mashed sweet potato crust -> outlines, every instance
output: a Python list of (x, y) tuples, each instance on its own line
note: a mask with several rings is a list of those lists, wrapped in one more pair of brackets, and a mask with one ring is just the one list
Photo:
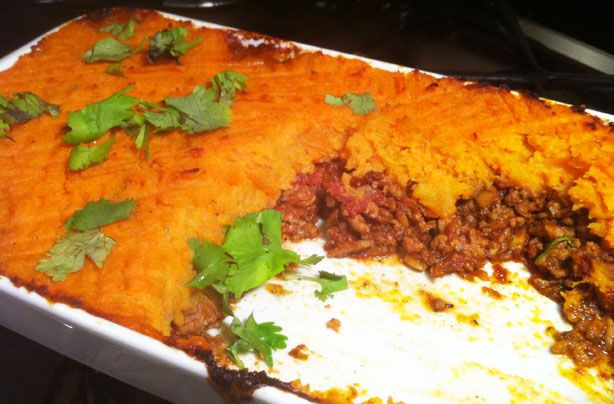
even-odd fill
[[(413, 184), (413, 196), (435, 217), (453, 217), (459, 198), (468, 199), (502, 179), (517, 187), (537, 192), (550, 189), (570, 197), (576, 208), (587, 208), (591, 219), (590, 230), (610, 246), (614, 245), (614, 131), (592, 116), (507, 90), (468, 84), (452, 79), (437, 79), (421, 73), (398, 74), (375, 69), (360, 61), (302, 52), (292, 47), (282, 47), (273, 39), (243, 33), (193, 27), (190, 23), (170, 20), (154, 12), (117, 10), (72, 22), (44, 39), (10, 69), (0, 73), (0, 96), (28, 90), (61, 107), (59, 117), (44, 116), (10, 129), (15, 142), (0, 141), (0, 273), (55, 300), (65, 301), (160, 339), (170, 336), (172, 325), (183, 326), (185, 313), (206, 298), (184, 285), (194, 275), (187, 240), (194, 237), (220, 242), (224, 227), (237, 216), (274, 206), (282, 191), (293, 187), (297, 174), (312, 172), (314, 163), (342, 157), (355, 175), (381, 171), (401, 185)], [(197, 85), (204, 85), (221, 70), (235, 70), (248, 77), (247, 91), (236, 96), (231, 127), (191, 136), (176, 131), (152, 138), (150, 163), (135, 149), (133, 140), (120, 129), (108, 161), (79, 173), (65, 169), (70, 148), (62, 139), (66, 131), (67, 114), (132, 85), (131, 95), (158, 102), (167, 96), (185, 96)], [(62, 282), (53, 282), (34, 267), (63, 232), (63, 221), (88, 202), (104, 197), (115, 201), (133, 197), (138, 203), (131, 219), (105, 227), (105, 233), (118, 242), (101, 270), (91, 263)], [(161, 29), (182, 26), (190, 29), (190, 38), (203, 37), (203, 41), (180, 58), (181, 62), (165, 61), (150, 66), (142, 53), (124, 60), (125, 78), (104, 73), (108, 63), (85, 64), (79, 57), (97, 41), (110, 36), (98, 30), (111, 22), (126, 22), (131, 16), (137, 21), (136, 36), (127, 42), (133, 46)], [(324, 94), (342, 95), (347, 92), (372, 93), (378, 108), (365, 117), (354, 115), (350, 109), (325, 105)], [(603, 294), (613, 294), (614, 275), (606, 268), (589, 276)], [(263, 45), (247, 47), (240, 42), (242, 36), (263, 39)]]

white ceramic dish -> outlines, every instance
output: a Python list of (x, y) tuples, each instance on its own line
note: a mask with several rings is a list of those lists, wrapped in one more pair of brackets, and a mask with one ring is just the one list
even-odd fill
[[(527, 284), (527, 272), (518, 264), (509, 266), (514, 281), (512, 285), (495, 285), (488, 282), (466, 282), (453, 277), (434, 280), (392, 262), (367, 264), (345, 259), (327, 259), (305, 272), (326, 270), (347, 275), (351, 286), (324, 304), (313, 296), (314, 286), (296, 281), (275, 281), (291, 293), (284, 296), (273, 295), (263, 287), (247, 295), (237, 306), (238, 317), (246, 317), (252, 310), (259, 321), (275, 321), (289, 338), (287, 349), (274, 352), (275, 365), (271, 370), (248, 354), (244, 359), (250, 370), (266, 370), (272, 377), (287, 381), (299, 379), (313, 389), (322, 391), (335, 388), (352, 393), (359, 402), (375, 397), (413, 402), (467, 401), (471, 402), (550, 401), (596, 402), (607, 401), (614, 393), (614, 386), (598, 379), (590, 372), (582, 376), (575, 373), (569, 360), (549, 354), (550, 339), (543, 330), (550, 324), (561, 330), (569, 327), (562, 319), (557, 305), (538, 293)], [(124, 327), (63, 304), (53, 304), (37, 294), (15, 286), (6, 278), (0, 277), (0, 324), (85, 364), (173, 402), (188, 403), (222, 401), (207, 382), (205, 365), (178, 350)], [(284, 403), (304, 400), (268, 386), (256, 391), (255, 401)], [(426, 309), (421, 298), (424, 291), (441, 296), (456, 306), (449, 313), (434, 313)], [(39, 39), (0, 59), (0, 70), (7, 69)], [(293, 246), (305, 255), (322, 251), (321, 241), (310, 241)], [(288, 355), (288, 351), (300, 344), (305, 344), (309, 360), (302, 361)], [(413, 69), (361, 58), (375, 67), (392, 71), (409, 71)], [(231, 29), (166, 13), (167, 17), (192, 21), (197, 26)], [(483, 287), (495, 289), (505, 297), (500, 300), (485, 296)], [(333, 317), (341, 321), (339, 332), (326, 327), (325, 323)], [(326, 54), (357, 58), (351, 55), (326, 50)], [(308, 52), (322, 49), (298, 44)], [(598, 117), (611, 120), (612, 116), (595, 112)]]

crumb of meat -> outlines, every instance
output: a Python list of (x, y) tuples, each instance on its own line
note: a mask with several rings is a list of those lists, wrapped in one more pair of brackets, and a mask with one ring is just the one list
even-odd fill
[(573, 329), (569, 331), (556, 333), (554, 337), (555, 343), (552, 348), (553, 353), (564, 354), (572, 358), (575, 362), (585, 366), (595, 366), (608, 356), (608, 352), (612, 352), (614, 348), (614, 320), (610, 317), (603, 314), (598, 305), (592, 298), (594, 294), (590, 287), (586, 285), (578, 285), (578, 287), (563, 293), (563, 311), (566, 317), (573, 325)]
[(497, 283), (506, 284), (510, 283), (509, 279), (508, 278), (508, 270), (499, 264), (494, 264), (493, 267), (493, 278)]
[(338, 333), (341, 326), (341, 321), (335, 318), (331, 318), (326, 324), (326, 327)]
[(454, 308), (454, 305), (426, 291), (421, 291), (426, 307), (435, 312), (443, 312), (448, 311)]
[(179, 324), (173, 324), (174, 331), (175, 335), (185, 336), (196, 335), (205, 335), (210, 327), (220, 321), (224, 316), (220, 308), (222, 304), (217, 293), (207, 289), (203, 292), (199, 291), (193, 292), (193, 299), (194, 304), (187, 310), (184, 313), (183, 323)]
[(309, 356), (307, 352), (307, 346), (303, 344), (299, 344), (288, 352), (288, 356), (289, 355), (299, 360), (303, 361), (308, 360)]

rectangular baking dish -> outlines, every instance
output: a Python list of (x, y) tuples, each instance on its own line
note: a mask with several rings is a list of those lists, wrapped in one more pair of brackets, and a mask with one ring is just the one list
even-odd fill
[[(481, 283), (469, 283), (453, 277), (432, 281), (393, 262), (363, 263), (345, 259), (326, 259), (313, 269), (346, 274), (350, 282), (350, 290), (334, 298), (327, 307), (314, 300), (312, 287), (297, 283), (284, 286), (293, 292), (291, 299), (268, 294), (263, 288), (247, 295), (236, 309), (241, 318), (254, 311), (259, 321), (274, 321), (284, 327), (289, 337), (288, 349), (275, 353), (275, 368), (268, 374), (285, 381), (300, 380), (313, 390), (323, 391), (335, 388), (347, 397), (362, 401), (374, 397), (427, 402), (468, 401), (511, 402), (534, 398), (557, 401), (598, 402), (612, 394), (612, 387), (593, 378), (575, 376), (569, 362), (548, 353), (548, 341), (542, 340), (528, 347), (517, 343), (525, 334), (542, 333), (547, 324), (565, 329), (558, 306), (528, 287), (526, 273), (518, 263), (508, 266), (515, 276), (514, 285), (498, 290), (509, 297), (508, 304), (486, 304), (472, 312), (461, 312), (445, 318), (422, 309), (418, 295), (425, 290), (443, 293), (460, 302), (486, 298), (480, 293)], [(183, 403), (222, 402), (207, 380), (207, 371), (204, 364), (179, 350), (119, 325), (63, 304), (51, 303), (39, 295), (16, 286), (8, 278), (0, 277), (0, 324), (89, 366), (173, 402)], [(256, 390), (254, 401), (270, 403), (303, 402), (300, 398), (272, 387)], [(413, 69), (301, 44), (294, 44), (306, 51), (321, 51), (329, 55), (360, 59), (379, 69), (408, 72)], [(61, 26), (1, 59), (0, 70), (8, 69), (38, 41)], [(293, 247), (302, 254), (323, 253), (321, 241), (307, 241)], [(309, 361), (299, 361), (286, 352), (301, 343), (309, 348)], [(230, 28), (164, 13), (166, 17), (191, 21), (196, 26), (224, 29)], [(324, 327), (326, 319), (341, 318), (342, 332), (336, 333)], [(451, 336), (459, 337), (461, 342), (442, 349), (432, 350), (434, 345)], [(267, 370), (266, 366), (252, 358), (245, 358), (251, 370)], [(470, 323), (473, 316), (479, 316), (484, 326), (477, 331)], [(613, 120), (612, 116), (594, 111), (589, 112), (606, 120)], [(433, 376), (447, 368), (438, 381)]]

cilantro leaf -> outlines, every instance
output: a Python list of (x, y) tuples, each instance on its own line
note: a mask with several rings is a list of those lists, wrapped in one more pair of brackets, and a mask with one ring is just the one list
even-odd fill
[(123, 65), (120, 63), (116, 63), (108, 66), (105, 70), (106, 73), (112, 75), (120, 76), (124, 76)]
[(336, 106), (343, 106), (345, 103), (344, 99), (341, 97), (334, 96), (326, 93), (325, 98), (325, 103), (329, 105)]
[(319, 283), (322, 288), (318, 291), (313, 292), (320, 300), (324, 301), (330, 297), (335, 292), (336, 292), (348, 289), (347, 279), (345, 275), (339, 275), (324, 271), (319, 271), (319, 277), (301, 276), (301, 275), (289, 277), (292, 279), (307, 280)]
[(156, 113), (149, 111), (145, 111), (143, 114), (145, 118), (151, 125), (155, 127), (157, 132), (163, 132), (172, 129), (177, 128), (177, 129), (181, 128), (181, 113), (177, 110), (173, 108), (167, 108), (161, 113)]
[(16, 93), (13, 99), (11, 102), (13, 106), (23, 113), (28, 116), (27, 120), (38, 117), (47, 111), (52, 117), (58, 116), (59, 110), (57, 105), (50, 104), (32, 92)]
[(87, 169), (91, 166), (100, 164), (107, 160), (111, 148), (116, 138), (113, 138), (102, 144), (90, 147), (79, 145), (72, 148), (69, 156), (68, 165), (69, 170), (76, 171)]
[(190, 282), (190, 286), (202, 288), (208, 286), (213, 286), (220, 294), (232, 293), (235, 298), (240, 298), (244, 293), (261, 285), (276, 275), (282, 272), (288, 264), (295, 263), (306, 265), (314, 264), (320, 260), (314, 256), (302, 260), (295, 252), (283, 248), (281, 242), (281, 212), (273, 209), (268, 209), (261, 212), (250, 214), (236, 219), (233, 225), (228, 228), (224, 243), (221, 247), (205, 242), (200, 243), (196, 240), (190, 241), (190, 246), (195, 254), (194, 265), (201, 272)]
[(231, 120), (230, 116), (231, 112), (229, 107), (225, 104), (215, 102), (216, 95), (214, 90), (200, 86), (196, 86), (190, 95), (183, 97), (173, 97), (165, 98), (165, 102), (169, 107), (163, 108), (161, 113), (156, 113), (149, 111), (144, 112), (145, 119), (159, 131), (163, 131), (171, 129), (180, 129), (192, 134), (216, 129), (225, 126), (229, 126)]
[[(80, 270), (84, 265), (85, 257), (89, 257), (97, 267), (101, 268), (115, 243), (115, 241), (101, 232), (98, 228), (117, 221), (127, 219), (135, 205), (134, 200), (127, 200), (117, 203), (113, 203), (103, 199), (95, 202), (90, 202), (82, 209), (75, 212), (73, 216), (66, 221), (65, 226), (68, 231), (64, 236), (60, 238), (47, 254), (47, 258), (41, 259), (36, 269), (52, 277), (53, 281), (60, 281), (65, 279), (68, 274)], [(74, 232), (69, 230), (79, 230)]]
[(314, 254), (304, 259), (300, 260), (299, 264), (307, 266), (315, 265), (324, 259), (324, 258), (325, 257)]
[(188, 244), (194, 253), (193, 263), (195, 268), (201, 272), (186, 285), (201, 289), (214, 284), (221, 284), (231, 270), (232, 260), (220, 246), (206, 241), (201, 242), (195, 239), (191, 239)]
[(152, 64), (163, 58), (171, 58), (177, 60), (182, 55), (186, 53), (189, 49), (202, 41), (200, 37), (188, 42), (184, 39), (189, 33), (187, 29), (182, 27), (176, 27), (169, 30), (167, 29), (160, 31), (149, 38), (149, 48), (146, 57), (149, 63)]
[(228, 277), (224, 283), (233, 294), (238, 298), (244, 293), (261, 285), (284, 270), (287, 264), (299, 262), (300, 258), (296, 253), (281, 246), (281, 213), (273, 209), (268, 209), (261, 212), (247, 215), (236, 220), (233, 226), (228, 229), (225, 241), (222, 247), (233, 258), (237, 265), (237, 270)]
[(216, 92), (220, 101), (229, 105), (232, 105), (232, 100), (235, 98), (237, 90), (245, 91), (247, 84), (247, 78), (238, 72), (227, 70), (228, 71), (223, 71), (215, 75), (212, 80), (212, 87)]
[(83, 208), (75, 212), (72, 217), (66, 220), (65, 224), (65, 228), (69, 230), (74, 230), (85, 231), (99, 228), (112, 223), (123, 220), (128, 219), (132, 212), (136, 204), (133, 199), (127, 199), (118, 203), (114, 203), (105, 199), (101, 199), (94, 202), (90, 202)]
[(99, 269), (102, 267), (112, 248), (115, 243), (115, 241), (96, 229), (83, 232), (69, 232), (59, 239), (47, 254), (47, 258), (41, 259), (36, 269), (46, 274), (51, 277), (53, 281), (59, 281), (64, 280), (69, 273), (79, 271), (84, 265), (85, 257), (89, 257)]
[(371, 95), (367, 93), (360, 95), (348, 93), (349, 103), (350, 108), (355, 114), (360, 115), (365, 115), (375, 110), (376, 106), (375, 102)]
[(133, 49), (129, 46), (113, 38), (105, 38), (95, 43), (92, 48), (84, 53), (81, 58), (87, 63), (91, 63), (101, 61), (119, 62), (127, 58), (133, 54)]
[(285, 348), (287, 337), (280, 333), (283, 329), (272, 322), (257, 323), (252, 313), (243, 323), (235, 317), (232, 322), (230, 328), (233, 333), (239, 338), (227, 349), (231, 357), (240, 368), (244, 367), (243, 363), (239, 358), (238, 354), (249, 351), (254, 351), (258, 353), (262, 356), (269, 367), (273, 367), (272, 351)]
[(150, 156), (150, 151), (149, 144), (150, 146), (150, 141), (149, 126), (142, 124), (135, 140), (135, 145), (138, 150), (144, 149), (146, 159), (149, 163), (151, 159)]
[(52, 117), (58, 116), (59, 111), (58, 106), (47, 102), (34, 93), (28, 92), (14, 94), (13, 98), (10, 100), (0, 96), (0, 118), (7, 126), (16, 123), (23, 123), (40, 116), (47, 111)]
[(87, 105), (81, 110), (71, 112), (68, 117), (68, 125), (72, 130), (64, 136), (64, 140), (70, 144), (76, 145), (80, 143), (87, 143), (96, 140), (113, 127), (125, 125), (135, 114), (132, 109), (136, 104), (135, 98), (126, 94), (124, 94), (132, 88), (128, 87), (99, 102)]
[(236, 365), (241, 369), (245, 368), (244, 362), (240, 359), (239, 354), (243, 353), (248, 352), (252, 349), (251, 345), (247, 342), (238, 338), (227, 350), (231, 358)]
[(129, 39), (133, 37), (135, 32), (135, 22), (132, 18), (125, 24), (113, 23), (101, 28), (100, 31), (110, 33), (120, 39), (123, 40)]
[(343, 275), (338, 275), (324, 271), (319, 272), (320, 277), (318, 281), (321, 284), (322, 288), (320, 291), (316, 291), (315, 294), (320, 300), (324, 301), (329, 297), (335, 292), (345, 290), (348, 288), (347, 278)]
[(350, 109), (357, 115), (365, 115), (375, 110), (376, 106), (375, 101), (370, 94), (371, 93), (357, 94), (349, 92), (340, 97), (327, 94), (324, 99), (328, 105), (337, 106), (341, 106), (347, 104), (349, 104)]
[(38, 117), (47, 112), (53, 117), (59, 114), (59, 106), (47, 102), (35, 94), (30, 92), (14, 93), (12, 100), (0, 96), (0, 138), (7, 138), (12, 139), (6, 135), (10, 129), (10, 125), (17, 123), (24, 123), (30, 120)]
[(10, 126), (0, 118), (0, 138), (6, 137), (7, 135), (7, 133), (10, 128)]
[(164, 100), (166, 104), (181, 112), (182, 116), (180, 120), (181, 128), (191, 134), (217, 129), (217, 128), (230, 125), (230, 108), (226, 104), (214, 102), (215, 94), (213, 90), (198, 85), (189, 96), (184, 97), (168, 98)]

